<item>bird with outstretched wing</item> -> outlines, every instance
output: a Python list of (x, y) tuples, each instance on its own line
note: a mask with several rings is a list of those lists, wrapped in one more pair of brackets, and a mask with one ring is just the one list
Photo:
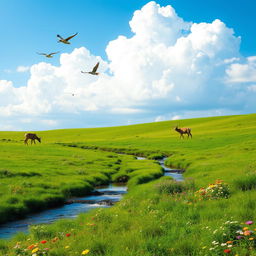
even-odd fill
[(76, 36), (78, 33), (75, 34), (66, 38), (61, 37), (58, 33), (57, 37), (59, 38), (58, 42), (61, 42), (65, 44), (70, 44), (69, 40)]
[(97, 70), (99, 66), (99, 62), (93, 67), (92, 71), (87, 72), (83, 71), (80, 72), (82, 73), (86, 73), (94, 75), (99, 75), (99, 72), (98, 74)]

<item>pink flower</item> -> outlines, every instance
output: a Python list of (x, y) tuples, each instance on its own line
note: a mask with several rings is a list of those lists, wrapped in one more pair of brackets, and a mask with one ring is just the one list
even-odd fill
[(253, 221), (246, 221), (245, 224), (248, 225), (252, 225), (253, 223)]

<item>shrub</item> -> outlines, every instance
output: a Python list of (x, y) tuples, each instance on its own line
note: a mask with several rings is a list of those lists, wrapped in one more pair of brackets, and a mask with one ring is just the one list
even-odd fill
[(185, 182), (181, 182), (173, 180), (165, 180), (161, 182), (157, 184), (156, 183), (156, 188), (159, 193), (169, 194), (173, 194), (180, 193), (184, 191), (191, 190), (189, 189), (194, 189), (194, 181), (192, 180), (186, 180)]
[(216, 180), (215, 183), (207, 185), (209, 186), (205, 188), (200, 188), (197, 192), (196, 190), (196, 195), (204, 199), (211, 199), (228, 198), (230, 195), (230, 193), (228, 185), (221, 180)]
[(213, 232), (213, 240), (210, 249), (215, 255), (221, 255), (229, 253), (232, 255), (255, 255), (251, 252), (256, 248), (255, 238), (256, 240), (256, 235), (254, 231), (255, 229), (255, 225), (253, 221), (249, 220), (245, 222), (241, 222), (230, 220), (228, 220), (219, 227)]

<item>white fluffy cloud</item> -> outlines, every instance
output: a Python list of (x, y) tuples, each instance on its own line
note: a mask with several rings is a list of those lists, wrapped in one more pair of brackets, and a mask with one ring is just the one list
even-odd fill
[[(20, 117), (20, 120), (41, 119), (40, 125), (62, 127), (64, 122), (68, 119), (75, 124), (75, 119), (82, 117), (91, 120), (83, 126), (91, 126), (94, 121), (92, 115), (99, 120), (106, 120), (108, 116), (111, 121), (117, 124), (126, 124), (128, 119), (137, 122), (152, 120), (165, 120), (167, 115), (170, 119), (178, 119), (185, 113), (191, 112), (200, 114), (215, 113), (217, 109), (227, 110), (221, 113), (245, 112), (256, 104), (253, 99), (256, 93), (255, 85), (256, 79), (256, 57), (243, 57), (240, 53), (240, 37), (236, 37), (233, 30), (217, 19), (210, 23), (195, 23), (183, 21), (171, 6), (162, 7), (154, 2), (149, 2), (140, 10), (136, 10), (129, 24), (134, 35), (129, 38), (121, 36), (109, 42), (106, 48), (107, 58), (105, 62), (100, 56), (94, 56), (84, 47), (74, 50), (70, 54), (64, 53), (60, 55), (60, 65), (56, 66), (43, 62), (36, 64), (29, 68), (30, 72), (30, 77), (25, 87), (16, 88), (11, 81), (0, 80), (0, 116)], [(81, 70), (89, 71), (99, 61), (99, 70), (101, 74), (97, 76), (82, 74)], [(27, 71), (28, 67), (19, 66), (16, 71), (21, 72)], [(15, 125), (26, 128), (26, 122), (21, 121)], [(103, 123), (95, 122), (99, 125), (104, 125), (109, 123)], [(112, 119), (115, 114), (117, 119)]]
[(18, 72), (26, 72), (30, 70), (30, 67), (28, 66), (18, 66), (16, 70)]
[(226, 71), (227, 74), (229, 79), (229, 82), (238, 83), (245, 83), (256, 82), (256, 56), (251, 56), (253, 57), (249, 57), (243, 61), (245, 62), (243, 63), (237, 63), (231, 64), (229, 68)]

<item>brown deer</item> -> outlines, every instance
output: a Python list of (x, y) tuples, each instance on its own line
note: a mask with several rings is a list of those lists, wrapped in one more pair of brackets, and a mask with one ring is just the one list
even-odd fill
[(36, 134), (32, 133), (27, 133), (23, 136), (25, 137), (24, 142), (27, 146), (28, 145), (28, 141), (30, 138), (31, 142), (31, 146), (34, 141), (34, 145), (35, 143), (36, 145), (35, 140), (38, 140), (41, 144), (41, 138), (39, 138)]
[(184, 138), (183, 134), (187, 134), (189, 136), (187, 137), (188, 139), (190, 135), (192, 139), (191, 129), (189, 128), (178, 128), (178, 126), (176, 126), (175, 128), (175, 132), (176, 130), (179, 134), (180, 132), (180, 139), (181, 137)]

